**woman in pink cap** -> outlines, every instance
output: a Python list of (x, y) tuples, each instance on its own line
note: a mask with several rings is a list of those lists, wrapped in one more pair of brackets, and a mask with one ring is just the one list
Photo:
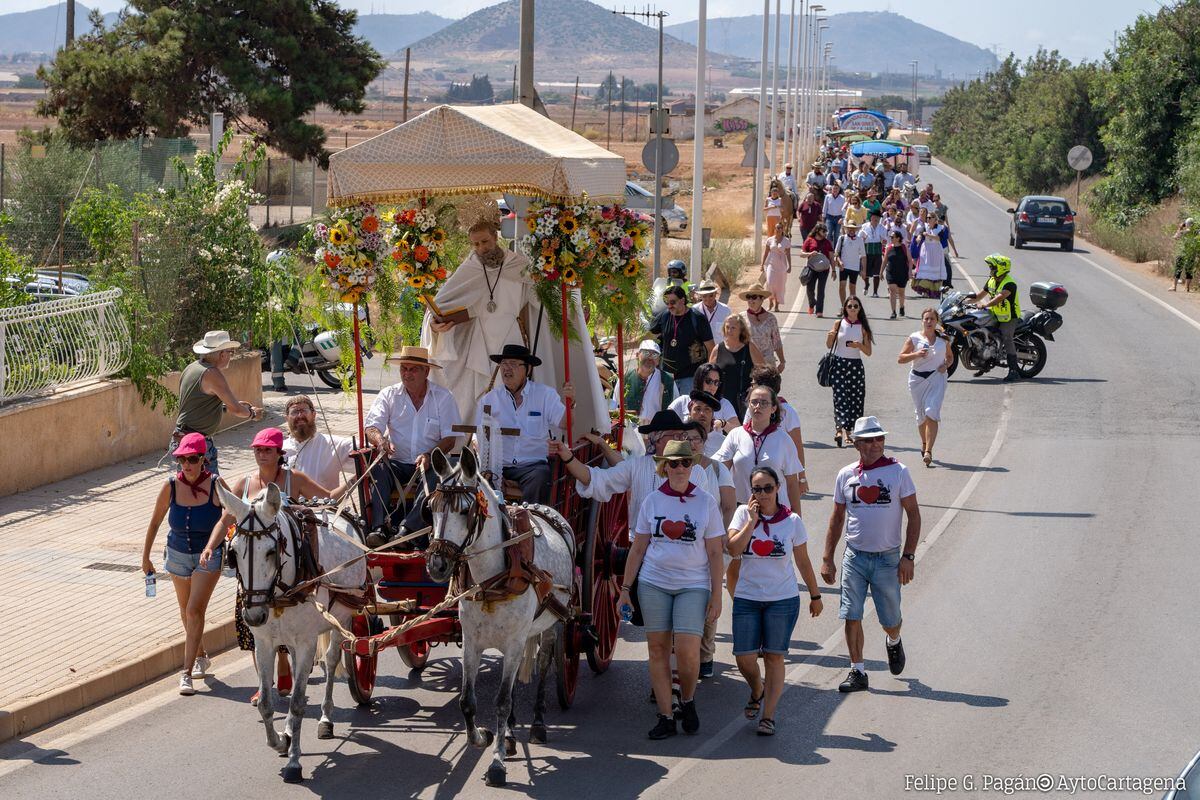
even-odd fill
[(164, 556), (166, 569), (171, 576), (185, 632), (184, 670), (180, 680), (179, 694), (190, 695), (195, 693), (192, 680), (206, 676), (210, 661), (202, 642), (207, 607), (220, 574), (223, 543), (210, 552), (205, 546), (223, 512), (214, 486), (218, 478), (205, 467), (206, 441), (202, 433), (190, 433), (183, 436), (173, 454), (179, 466), (179, 472), (168, 478), (160, 490), (144, 542), (142, 558), (142, 569), (148, 576), (156, 571), (150, 557), (158, 530), (164, 518), (168, 519), (170, 529)]
[[(318, 484), (305, 474), (286, 466), (283, 431), (272, 427), (259, 431), (251, 444), (258, 469), (234, 481), (230, 490), (248, 503), (273, 483), (280, 489), (285, 505), (295, 498), (340, 498), (348, 488), (345, 484), (332, 490)], [(227, 530), (238, 521), (230, 513), (225, 513), (215, 528), (210, 529), (211, 537), (201, 556), (202, 564), (216, 555), (223, 545)], [(235, 625), (239, 646), (243, 650), (254, 651), (254, 638), (242, 617), (240, 596), (235, 606)], [(278, 655), (277, 672), (277, 689), (282, 696), (290, 692), (292, 681), (285, 652)], [(257, 691), (250, 701), (256, 706), (259, 698)]]

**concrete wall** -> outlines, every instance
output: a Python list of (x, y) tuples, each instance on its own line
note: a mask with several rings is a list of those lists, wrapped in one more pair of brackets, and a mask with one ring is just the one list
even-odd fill
[[(174, 424), (175, 415), (165, 416), (161, 407), (152, 409), (142, 403), (137, 391), (128, 380), (107, 380), (0, 407), (0, 496), (16, 493), (156, 451), (164, 451)], [(233, 392), (240, 399), (262, 406), (262, 387), (259, 354), (255, 352), (233, 360), (226, 374)], [(173, 392), (178, 392), (180, 373), (171, 373), (161, 381)], [(227, 427), (239, 419), (227, 413), (220, 427)]]

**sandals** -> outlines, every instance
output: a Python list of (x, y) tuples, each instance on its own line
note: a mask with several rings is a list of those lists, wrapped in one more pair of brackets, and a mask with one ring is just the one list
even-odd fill
[(756, 732), (758, 736), (774, 736), (776, 727), (773, 719), (764, 717), (758, 724)]
[(839, 429), (835, 434), (834, 440), (837, 447), (842, 449), (843, 445), (843, 438), (842, 431)]
[(924, 463), (926, 467), (932, 467), (932, 450), (928, 451), (923, 451), (922, 455)]
[(750, 699), (744, 707), (744, 712), (745, 716), (748, 720), (752, 720), (756, 718), (761, 708), (762, 701), (765, 696), (765, 690), (756, 699), (752, 694)]

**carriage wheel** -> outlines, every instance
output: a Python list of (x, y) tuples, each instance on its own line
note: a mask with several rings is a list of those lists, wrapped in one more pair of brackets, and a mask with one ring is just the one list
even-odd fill
[(589, 527), (586, 553), (584, 583), (588, 595), (586, 608), (590, 609), (592, 625), (595, 637), (587, 643), (586, 654), (589, 666), (596, 674), (603, 673), (610, 666), (618, 639), (620, 620), (618, 609), (618, 602), (622, 576), (620, 571), (623, 563), (621, 550), (627, 545), (627, 495), (622, 495), (600, 506), (598, 512), (593, 512)]
[(580, 632), (578, 624), (572, 620), (562, 624), (559, 628), (555, 650), (556, 682), (556, 689), (559, 705), (564, 710), (569, 709), (573, 703), (578, 677), (580, 649), (578, 643)]
[(431, 649), (429, 644), (426, 640), (422, 640), (406, 645), (399, 646), (397, 650), (401, 659), (407, 667), (418, 672), (422, 671), (426, 667)]
[[(378, 655), (370, 656), (361, 656), (353, 651), (348, 651), (344, 655), (348, 686), (352, 697), (359, 706), (366, 706), (370, 704), (375, 682), (378, 660)], [(352, 618), (351, 631), (357, 637), (366, 637), (382, 631), (382, 620), (376, 616), (359, 613)]]

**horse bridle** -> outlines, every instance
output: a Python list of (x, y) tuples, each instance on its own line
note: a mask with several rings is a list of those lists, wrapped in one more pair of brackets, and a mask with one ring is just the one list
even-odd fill
[[(273, 536), (277, 549), (275, 570), (267, 589), (252, 589), (248, 587), (253, 585), (253, 558), (249, 559), (244, 581), (240, 563), (234, 556), (231, 541), (229, 551), (242, 593), (242, 607), (247, 608), (262, 606), (272, 607), (276, 600), (275, 591), (282, 586), (285, 592), (290, 588), (280, 583), (282, 572), (283, 556), (287, 554), (287, 538), (280, 527), (277, 516), (269, 525), (264, 524), (259, 517), (255, 508), (252, 504), (248, 513), (236, 526), (234, 536), (243, 535), (254, 539), (264, 536)], [(245, 527), (248, 520), (249, 526)]]
[(481, 534), (488, 515), (488, 504), (482, 490), (462, 484), (450, 485), (441, 484), (429, 497), (429, 506), (433, 515), (450, 512), (467, 514), (468, 535), (460, 545), (440, 537), (433, 537), (426, 550), (426, 557), (440, 556), (456, 564), (463, 560), (465, 556), (464, 552)]

